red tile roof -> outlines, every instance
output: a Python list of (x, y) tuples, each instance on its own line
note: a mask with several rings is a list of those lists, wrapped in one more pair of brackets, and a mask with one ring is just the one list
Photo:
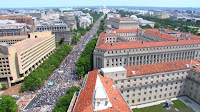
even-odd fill
[[(110, 79), (104, 77), (98, 74), (98, 70), (96, 70), (89, 72), (89, 73), (85, 86), (86, 87), (82, 90), (81, 91), (79, 97), (77, 100), (77, 105), (76, 103), (74, 112), (94, 112), (93, 100), (93, 99), (95, 88), (97, 76), (98, 75), (104, 87), (107, 94), (112, 105), (112, 107), (104, 110), (98, 111), (96, 112), (131, 112), (131, 110), (124, 99), (123, 98), (121, 94), (117, 88), (115, 89), (112, 88), (113, 85), (115, 85), (113, 81)], [(113, 99), (116, 97), (117, 97), (117, 100)], [(107, 80), (107, 84), (106, 82)]]
[(112, 30), (115, 31), (117, 33), (124, 33), (137, 32), (137, 29), (115, 29), (117, 30)]
[(181, 40), (177, 41), (168, 41), (152, 42), (145, 42), (143, 45), (143, 43), (139, 41), (121, 42), (117, 42), (112, 45), (110, 44), (112, 43), (108, 43), (108, 42), (104, 44), (101, 44), (97, 46), (98, 49), (111, 50), (124, 49), (139, 48), (155, 47), (160, 46), (169, 46), (180, 45), (195, 44), (200, 44), (200, 40)]
[[(112, 88), (113, 85), (115, 85), (113, 81), (111, 79), (101, 76), (103, 75), (98, 75), (104, 87), (107, 94), (112, 105), (112, 107), (102, 111), (103, 112), (131, 112), (131, 110), (124, 99), (121, 94), (117, 88), (115, 89)], [(117, 100), (114, 99), (116, 96)], [(107, 84), (106, 82), (107, 80)]]
[(195, 35), (191, 34), (187, 37), (191, 38), (195, 40), (199, 40), (200, 38), (200, 36)]
[[(108, 34), (103, 32), (100, 34), (100, 38), (99, 38), (97, 46), (101, 45), (102, 43), (102, 39), (107, 39), (105, 38), (108, 37), (119, 37), (117, 35), (113, 34)], [(107, 40), (103, 40), (105, 41)]]
[(158, 30), (158, 32), (154, 30), (150, 29), (151, 30), (146, 30), (144, 33), (155, 36), (161, 38), (168, 40), (175, 40), (178, 38), (165, 33), (160, 33)]
[(95, 89), (96, 82), (98, 70), (96, 70), (89, 72), (89, 73), (86, 84), (85, 83), (85, 88), (82, 90), (81, 91), (76, 105), (75, 108), (74, 112), (86, 112), (93, 111), (93, 103), (92, 105), (94, 91)]
[[(190, 69), (190, 67), (189, 68), (186, 67), (186, 64), (192, 65), (191, 68), (192, 69), (196, 70), (196, 71), (200, 72), (200, 66), (198, 66), (195, 68), (194, 69), (193, 65), (200, 64), (200, 62), (196, 59), (191, 60), (193, 61), (189, 60), (184, 60), (169, 62), (162, 63), (148, 64), (144, 65), (130, 66), (125, 67), (127, 70), (127, 75), (128, 77), (135, 76), (144, 75), (157, 73), (166, 72), (180, 70), (184, 69)], [(131, 71), (135, 71), (137, 73), (134, 75), (132, 75)], [(191, 64), (191, 61), (193, 63)]]

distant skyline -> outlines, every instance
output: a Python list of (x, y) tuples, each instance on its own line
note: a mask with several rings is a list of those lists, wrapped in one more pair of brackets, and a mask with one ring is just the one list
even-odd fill
[(200, 7), (200, 0), (0, 0), (0, 8), (19, 8), (44, 7), (65, 7), (84, 6), (104, 6), (102, 5), (111, 6), (131, 6), (150, 7), (195, 7)]

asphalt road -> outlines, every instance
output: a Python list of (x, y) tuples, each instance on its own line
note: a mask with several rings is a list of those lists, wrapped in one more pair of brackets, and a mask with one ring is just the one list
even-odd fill
[[(60, 67), (61, 68), (56, 69), (54, 73), (51, 77), (49, 77), (46, 84), (39, 90), (38, 91), (36, 95), (25, 108), (25, 111), (33, 111), (37, 108), (39, 107), (39, 108), (45, 105), (49, 105), (53, 108), (55, 105), (57, 100), (61, 97), (66, 93), (67, 89), (73, 86), (77, 85), (78, 80), (75, 79), (77, 79), (76, 72), (77, 67), (75, 65), (82, 52), (85, 48), (86, 44), (94, 38), (94, 35), (96, 35), (96, 33), (99, 27), (100, 21), (105, 17), (103, 16), (102, 16), (94, 23), (92, 29), (85, 34), (73, 48), (73, 49), (67, 57), (65, 61)], [(48, 85), (48, 82), (53, 82), (53, 85)]]

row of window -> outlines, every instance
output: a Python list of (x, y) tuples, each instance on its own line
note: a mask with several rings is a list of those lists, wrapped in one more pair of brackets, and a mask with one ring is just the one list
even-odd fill
[[(147, 98), (143, 98), (137, 99), (138, 104), (140, 102), (144, 102), (148, 100), (158, 99), (165, 98), (167, 97), (167, 94), (162, 94), (164, 95), (158, 95), (160, 96), (155, 95), (154, 97), (148, 97), (148, 99)], [(177, 94), (177, 92), (172, 93), (169, 93), (168, 96), (171, 97), (172, 95), (173, 94), (173, 96), (176, 96)], [(135, 103), (135, 100), (132, 100), (132, 103)], [(129, 98), (129, 94), (128, 96), (125, 97)], [(129, 103), (128, 100), (127, 102)]]

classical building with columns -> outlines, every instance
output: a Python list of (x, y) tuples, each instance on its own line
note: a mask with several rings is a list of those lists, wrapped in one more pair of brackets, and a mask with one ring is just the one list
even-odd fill
[[(23, 80), (25, 76), (26, 76), (32, 71), (40, 65), (44, 60), (48, 58), (48, 56), (52, 54), (55, 48), (55, 36), (49, 31), (45, 31), (47, 32), (43, 32), (31, 33), (25, 36), (19, 36), (19, 42), (0, 43), (0, 89), (3, 83), (5, 85), (10, 87), (11, 85), (12, 84)], [(4, 39), (8, 38), (11, 40), (17, 40), (17, 36), (13, 37), (4, 37)]]
[(182, 60), (194, 59), (199, 58), (200, 40), (198, 36), (193, 35), (189, 34), (190, 35), (183, 34), (177, 35), (181, 32), (175, 32), (178, 34), (174, 36), (175, 30), (173, 34), (173, 32), (168, 30), (162, 29), (146, 29), (148, 30), (140, 29), (135, 29), (127, 30), (119, 29), (117, 30), (108, 30), (106, 31), (101, 33), (94, 51), (93, 58), (93, 68), (96, 69), (109, 67), (126, 66), (138, 65), (158, 63), (175, 61)]

